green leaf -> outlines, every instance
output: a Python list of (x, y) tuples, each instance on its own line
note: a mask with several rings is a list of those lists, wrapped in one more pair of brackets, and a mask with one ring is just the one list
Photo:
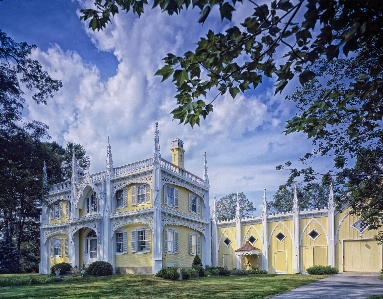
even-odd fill
[(223, 20), (225, 18), (231, 21), (232, 17), (232, 12), (235, 11), (235, 8), (227, 2), (224, 2), (223, 5), (220, 5), (220, 10), (221, 20)]
[(175, 81), (178, 88), (180, 88), (183, 83), (188, 79), (188, 72), (185, 70), (176, 70), (174, 73), (173, 77), (173, 81)]
[(303, 85), (307, 82), (311, 80), (315, 77), (315, 73), (314, 72), (309, 70), (305, 70), (304, 72), (299, 75), (299, 80), (301, 84), (302, 85)]
[(233, 99), (236, 97), (236, 96), (240, 91), (238, 87), (231, 87), (233, 88), (229, 88), (229, 91)]
[(169, 78), (173, 73), (174, 72), (173, 68), (169, 65), (165, 65), (164, 67), (156, 71), (155, 75), (163, 76), (162, 80), (160, 81), (162, 82)]
[(198, 23), (204, 23), (209, 14), (210, 14), (211, 8), (210, 6), (205, 6), (203, 10), (201, 11), (199, 21), (198, 19)]

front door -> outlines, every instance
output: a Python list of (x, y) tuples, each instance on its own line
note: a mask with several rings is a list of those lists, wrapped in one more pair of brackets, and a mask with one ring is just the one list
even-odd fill
[(98, 250), (97, 241), (97, 236), (94, 230), (92, 230), (88, 232), (85, 238), (85, 243), (84, 262), (87, 265), (95, 261), (97, 261)]

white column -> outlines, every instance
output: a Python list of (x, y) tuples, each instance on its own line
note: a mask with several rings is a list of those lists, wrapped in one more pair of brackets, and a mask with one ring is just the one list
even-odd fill
[(293, 218), (294, 234), (294, 238), (293, 242), (294, 246), (293, 257), (293, 272), (296, 273), (300, 273), (300, 269), (299, 258), (300, 254), (299, 237), (300, 232), (299, 225), (299, 210), (296, 185), (294, 188), (293, 209)]
[[(241, 222), (240, 209), (238, 193), (237, 192), (236, 205), (236, 215), (235, 219), (236, 223), (236, 249), (240, 248), (242, 245), (241, 226)], [(242, 256), (240, 256), (236, 255), (236, 268), (238, 269), (242, 269)]]
[(333, 187), (331, 183), (330, 188), (330, 190), (328, 206), (328, 265), (334, 267), (335, 265), (335, 238), (334, 234), (335, 216), (335, 208), (333, 194)]
[(206, 190), (203, 200), (204, 201), (202, 211), (202, 215), (203, 219), (208, 220), (208, 224), (207, 222), (205, 229), (205, 234), (202, 239), (202, 264), (205, 265), (212, 265), (212, 249), (211, 228), (210, 213), (209, 196), (209, 192), (207, 191)]
[(262, 212), (262, 269), (268, 271), (268, 235), (267, 216), (267, 208), (266, 193), (266, 189), (264, 189), (263, 205)]
[(154, 152), (153, 173), (153, 187), (152, 191), (153, 201), (153, 207), (154, 211), (153, 216), (153, 241), (151, 245), (153, 249), (152, 262), (152, 273), (155, 274), (162, 269), (162, 229), (163, 231), (162, 218), (161, 203), (162, 185), (161, 170), (160, 165), (161, 157), (160, 153), (159, 136), (158, 123), (156, 123), (155, 136), (154, 140), (155, 142)]
[(42, 274), (50, 274), (50, 265), (49, 260), (50, 262), (49, 247), (49, 240), (47, 240), (44, 244), (44, 230), (42, 229), (40, 229), (40, 258), (39, 273)]
[(212, 253), (211, 255), (212, 259), (212, 265), (213, 267), (217, 267), (218, 265), (218, 247), (217, 228), (217, 223), (215, 207), (216, 202), (216, 198), (214, 197), (213, 203), (213, 207), (211, 225), (212, 243), (211, 247)]

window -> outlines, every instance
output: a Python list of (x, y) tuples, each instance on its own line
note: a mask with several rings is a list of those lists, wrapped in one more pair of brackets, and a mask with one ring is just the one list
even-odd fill
[(276, 236), (277, 239), (282, 243), (282, 242), (285, 238), (286, 236), (281, 232), (279, 232)]
[(252, 235), (251, 235), (248, 240), (252, 245), (258, 240)]
[(141, 253), (149, 252), (150, 250), (150, 230), (148, 229), (137, 229), (132, 231), (131, 240), (131, 246), (132, 252)]
[(51, 211), (51, 219), (60, 219), (62, 216), (62, 204), (60, 201), (59, 203), (55, 203), (52, 208)]
[(357, 220), (351, 227), (353, 227), (355, 229), (361, 234), (367, 229), (369, 225), (361, 219)]
[(137, 185), (133, 185), (131, 189), (132, 197), (132, 205), (139, 205), (144, 204), (149, 202), (150, 196), (150, 190), (148, 185), (146, 184), (135, 184)]
[(124, 200), (123, 196), (124, 194), (123, 190), (117, 190), (116, 193), (116, 208), (120, 208), (124, 206)]
[(165, 230), (164, 239), (164, 251), (167, 253), (178, 253), (178, 232), (173, 229), (167, 229)]
[(96, 194), (94, 191), (90, 196), (86, 198), (86, 213), (89, 214), (97, 213), (98, 211), (98, 203), (97, 199)]
[(231, 243), (232, 241), (227, 237), (226, 237), (224, 241), (223, 241), (227, 248)]
[(196, 254), (200, 255), (200, 236), (196, 233), (191, 233), (189, 236), (189, 253), (192, 255), (196, 255)]
[(89, 254), (89, 258), (94, 259), (98, 258), (97, 257), (97, 236), (94, 230), (90, 230), (86, 236), (85, 241), (85, 253), (88, 254)]
[(196, 195), (190, 194), (189, 195), (189, 211), (193, 213), (199, 214), (200, 212), (199, 199)]
[(312, 229), (308, 234), (313, 241), (315, 241), (318, 236), (321, 235), (314, 229)]
[(126, 253), (127, 251), (127, 232), (116, 232), (116, 253)]
[(173, 186), (166, 185), (165, 188), (165, 203), (169, 206), (174, 207), (178, 207), (178, 189), (173, 187)]
[(58, 237), (51, 239), (51, 257), (61, 257), (62, 255), (62, 239)]

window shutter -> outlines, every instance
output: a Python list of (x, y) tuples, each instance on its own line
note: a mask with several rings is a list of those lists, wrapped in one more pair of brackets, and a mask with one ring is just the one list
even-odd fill
[(128, 242), (127, 244), (128, 238), (128, 234), (125, 230), (125, 232), (123, 232), (123, 253), (127, 253), (128, 249), (127, 250), (128, 244), (127, 246)]
[(164, 185), (164, 204), (168, 205), (166, 204), (168, 204), (167, 197), (167, 185)]
[(133, 230), (131, 233), (131, 250), (132, 252), (136, 252), (136, 230)]
[(150, 202), (150, 189), (149, 185), (146, 185), (145, 183), (145, 202), (148, 203)]
[(84, 253), (87, 254), (89, 251), (88, 247), (89, 243), (88, 245), (88, 239), (85, 239), (84, 249)]
[(197, 245), (197, 254), (200, 255), (201, 253), (200, 246), (201, 248), (200, 243), (200, 237), (197, 233), (196, 237)]
[(136, 185), (134, 185), (131, 187), (132, 199), (132, 205), (137, 205), (137, 189)]
[(66, 203), (66, 214), (67, 218), (72, 218), (70, 217), (71, 215), (70, 216), (71, 212), (71, 204), (70, 200), (67, 200)]
[(192, 194), (189, 194), (189, 211), (192, 212)]
[(176, 231), (174, 231), (174, 253), (178, 253), (178, 232)]
[(67, 237), (65, 240), (65, 256), (68, 256), (69, 246), (69, 240)]
[(62, 256), (62, 240), (60, 237), (58, 240), (59, 247), (58, 245), (58, 253), (61, 258)]
[(85, 202), (86, 206), (86, 213), (88, 214), (90, 213), (90, 209), (91, 201), (90, 197), (87, 197)]
[(166, 228), (164, 231), (164, 251), (167, 252), (168, 252), (168, 231)]
[(177, 207), (178, 207), (178, 189), (176, 188), (174, 188), (174, 206)]
[(197, 215), (198, 214), (200, 214), (200, 200), (197, 196), (196, 201), (197, 208), (196, 206)]
[(150, 249), (150, 231), (149, 229), (145, 229), (145, 251), (148, 251), (149, 253)]
[(51, 239), (50, 242), (50, 256), (53, 257), (54, 249), (54, 239)]
[(50, 219), (54, 219), (54, 205), (52, 205), (52, 207), (50, 209)]
[(127, 205), (127, 187), (124, 187), (123, 190), (123, 206), (126, 207)]
[(62, 216), (63, 204), (64, 203), (60, 202), (58, 207), (59, 211), (58, 215), (59, 213), (59, 220)]
[(192, 235), (194, 234), (190, 233), (189, 236), (189, 252), (192, 256), (193, 254), (193, 252), (192, 249), (193, 251), (192, 246)]

